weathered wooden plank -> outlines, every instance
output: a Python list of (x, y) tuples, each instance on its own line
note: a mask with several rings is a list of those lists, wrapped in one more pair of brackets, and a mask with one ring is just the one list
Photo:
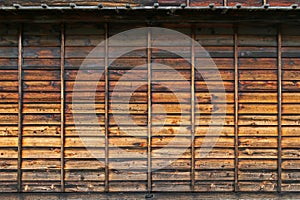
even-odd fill
[[(96, 59), (103, 58), (104, 56), (104, 48), (100, 48), (100, 47), (95, 49), (94, 47), (89, 47), (83, 46), (85, 47), (66, 47), (65, 50), (65, 57), (66, 59), (75, 58), (85, 58), (87, 57), (91, 59)], [(92, 52), (93, 50), (93, 54), (92, 55), (88, 55)]]
[(225, 94), (221, 92), (216, 92), (212, 91), (208, 93), (206, 92), (196, 92), (195, 97), (196, 97), (196, 101), (194, 101), (198, 104), (205, 103), (233, 103), (234, 101), (234, 95), (231, 93), (226, 92)]
[(24, 47), (37, 46), (41, 47), (43, 46), (47, 47), (54, 46), (60, 46), (60, 37), (59, 39), (58, 35), (41, 35), (43, 36), (37, 35), (29, 35), (24, 37), (23, 44)]
[(273, 181), (277, 180), (277, 176), (276, 172), (254, 172), (240, 171), (239, 174), (239, 180), (244, 181), (264, 181), (268, 180)]
[[(277, 103), (277, 93), (273, 92), (269, 92), (257, 93), (253, 92), (249, 93), (245, 92), (240, 92), (239, 95), (239, 102), (241, 103)], [(257, 105), (259, 104), (255, 104)], [(284, 99), (283, 100), (284, 102)]]
[(241, 126), (243, 127), (239, 127), (238, 132), (239, 130), (239, 136), (251, 136), (255, 137), (260, 136), (274, 136), (274, 137), (278, 135), (278, 131), (277, 127), (265, 127), (245, 126)]
[(240, 115), (239, 118), (239, 125), (257, 126), (259, 125), (260, 126), (277, 125), (278, 121), (277, 120), (277, 116), (275, 115), (268, 116), (266, 115)]
[(221, 181), (225, 180), (228, 181), (233, 181), (234, 179), (234, 172), (230, 170), (226, 171), (210, 170), (212, 171), (196, 171), (195, 174), (196, 175), (195, 179), (197, 180), (214, 181), (218, 182)]
[[(195, 136), (234, 136), (234, 128), (230, 126), (210, 126), (203, 124), (203, 126), (197, 126), (195, 129)], [(227, 120), (225, 122), (227, 121), (228, 122), (230, 123), (227, 118)]]
[(18, 71), (16, 70), (0, 70), (1, 75), (0, 77), (0, 81), (17, 81), (18, 79)]
[(290, 70), (288, 69), (295, 70), (300, 69), (300, 59), (298, 58), (283, 58), (282, 61), (282, 65), (283, 69)]
[(60, 183), (59, 181), (55, 182), (31, 182), (24, 181), (22, 187), (22, 191), (27, 192), (59, 192), (61, 190), (60, 187)]
[[(101, 37), (101, 35), (97, 35), (97, 30), (94, 30), (95, 33), (90, 34), (88, 33), (84, 33), (79, 35), (70, 35), (72, 34), (74, 33), (74, 29), (73, 32), (69, 33), (71, 34), (69, 35), (67, 35), (65, 41), (66, 39), (66, 45), (67, 47), (76, 46), (92, 46), (96, 47), (98, 45), (102, 45), (100, 44), (104, 41), (104, 37)], [(88, 31), (87, 28), (86, 30)]]
[(56, 92), (57, 93), (50, 92), (52, 93), (41, 92), (35, 91), (37, 92), (25, 92), (23, 95), (23, 102), (26, 103), (32, 103), (30, 102), (39, 103), (48, 102), (55, 103), (59, 103), (60, 101), (60, 93)]
[(60, 59), (55, 59), (51, 58), (47, 59), (47, 58), (40, 59), (36, 59), (24, 58), (23, 60), (23, 64), (22, 68), (25, 69), (55, 69), (59, 69), (60, 61)]
[(3, 58), (18, 58), (18, 48), (16, 47), (0, 47), (0, 55), (1, 55), (0, 57)]
[[(195, 81), (195, 86), (196, 92), (208, 92), (206, 91), (213, 92), (232, 92), (234, 88), (234, 86), (233, 81), (222, 81), (224, 82), (218, 81), (219, 82), (213, 81), (209, 82), (201, 81)], [(181, 85), (183, 85), (182, 83)]]
[(46, 70), (48, 71), (42, 70), (24, 70), (23, 73), (23, 80), (32, 81), (39, 81), (37, 80), (43, 81), (41, 80), (50, 81), (56, 81), (60, 80), (60, 71), (58, 70)]
[(242, 114), (277, 114), (278, 111), (277, 104), (239, 104), (239, 113)]
[(211, 59), (212, 59), (213, 63), (214, 62), (217, 69), (233, 69), (233, 60), (232, 58), (200, 58), (196, 58), (195, 61), (195, 66), (197, 67), (196, 69), (201, 71), (203, 69), (213, 69), (214, 66), (204, 66), (203, 63), (210, 63)]
[(299, 133), (300, 127), (296, 126), (289, 126), (291, 127), (287, 126), (283, 126), (285, 127), (282, 127), (282, 135), (285, 136), (299, 136)]
[(42, 114), (39, 114), (35, 115), (24, 115), (23, 118), (23, 122), (25, 125), (36, 124), (45, 124), (43, 125), (52, 124), (59, 124), (60, 122), (60, 115), (54, 114), (48, 114), (40, 115)]
[(46, 171), (24, 171), (22, 174), (22, 178), (24, 182), (28, 181), (32, 182), (36, 181), (35, 182), (59, 181), (60, 179), (60, 172), (56, 170), (48, 170)]
[(267, 80), (272, 81), (276, 81), (277, 79), (277, 70), (239, 70), (239, 80), (243, 81), (246, 80), (254, 80), (252, 81), (262, 80), (266, 81)]
[(239, 137), (239, 147), (246, 148), (246, 147), (249, 148), (277, 148), (278, 144), (276, 143), (278, 143), (276, 138), (264, 137)]
[(25, 58), (29, 58), (33, 59), (33, 58), (37, 59), (44, 58), (59, 58), (60, 56), (60, 48), (58, 47), (25, 47), (23, 50), (23, 55)]
[(146, 181), (142, 182), (141, 181), (137, 182), (139, 181), (121, 182), (115, 181), (117, 182), (111, 182), (110, 185), (109, 190), (112, 192), (120, 192), (124, 191), (129, 192), (146, 192), (147, 186), (145, 185), (147, 185)]
[(276, 159), (278, 154), (277, 149), (267, 149), (249, 148), (240, 148), (239, 151), (239, 158), (243, 159)]
[[(277, 42), (276, 37), (275, 35), (251, 35), (251, 32), (250, 35), (240, 35), (238, 38), (238, 43), (239, 47), (273, 47), (277, 46)], [(254, 0), (257, 1), (261, 1), (259, 0)]]
[(65, 169), (68, 170), (79, 170), (83, 169), (85, 170), (94, 169), (103, 170), (104, 168), (104, 162), (99, 160), (94, 159), (90, 160), (82, 160), (76, 159), (78, 160), (70, 159), (66, 159), (65, 162)]
[(232, 159), (209, 159), (211, 160), (205, 159), (196, 159), (196, 161), (195, 168), (198, 169), (230, 169), (234, 169), (234, 160)]
[(239, 91), (243, 92), (250, 91), (262, 91), (266, 92), (271, 91), (277, 91), (277, 81), (240, 81), (239, 84)]
[(276, 190), (276, 185), (277, 187), (276, 181), (271, 181), (267, 180), (269, 181), (255, 182), (248, 182), (240, 181), (239, 184), (240, 191), (245, 192), (275, 192)]
[(60, 87), (61, 85), (60, 81), (24, 81), (23, 84), (23, 90), (25, 93), (28, 92), (58, 92), (60, 91)]
[(18, 134), (18, 127), (16, 126), (0, 126), (0, 136), (17, 136)]
[(68, 124), (65, 128), (65, 135), (68, 136), (80, 136), (78, 135), (87, 136), (104, 136), (104, 126), (96, 126), (90, 125), (84, 124), (86, 125), (79, 125), (79, 124), (75, 126), (69, 125)]
[(158, 182), (154, 181), (153, 184), (153, 191), (156, 192), (170, 191), (171, 192), (180, 191), (187, 192), (191, 191), (190, 184), (189, 182), (185, 181), (177, 182), (179, 181), (168, 181)]
[(277, 56), (277, 48), (273, 47), (239, 47), (239, 57), (244, 58), (276, 58)]
[(216, 182), (216, 181), (207, 182), (199, 181), (201, 182), (196, 182), (195, 187), (195, 191), (198, 192), (232, 192), (234, 191), (234, 183), (232, 182), (226, 182), (220, 181)]
[(256, 69), (254, 70), (262, 69), (266, 70), (273, 69), (277, 69), (277, 64), (276, 66), (277, 59), (275, 58), (239, 58), (239, 69)]
[(232, 46), (233, 44), (233, 35), (223, 35), (219, 34), (213, 35), (209, 34), (211, 35), (199, 35), (196, 37), (196, 41), (202, 46), (204, 47), (209, 46)]
[(249, 160), (240, 160), (239, 163), (239, 169), (250, 170), (276, 170), (277, 168), (277, 161), (275, 160), (258, 160), (253, 159)]

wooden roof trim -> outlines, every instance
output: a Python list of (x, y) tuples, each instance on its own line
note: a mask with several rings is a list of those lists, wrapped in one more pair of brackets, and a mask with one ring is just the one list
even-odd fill
[(182, 4), (178, 6), (161, 6), (157, 3), (152, 6), (135, 6), (133, 7), (128, 4), (124, 4), (124, 6), (105, 6), (101, 4), (94, 6), (85, 6), (77, 5), (71, 2), (69, 6), (55, 6), (44, 4), (37, 6), (23, 6), (19, 4), (14, 4), (11, 6), (0, 6), (0, 10), (180, 10), (184, 9), (189, 10), (217, 10), (215, 9), (222, 10), (300, 10), (299, 4), (293, 4), (290, 6), (271, 6), (268, 4), (261, 6), (244, 6), (238, 3), (234, 6), (218, 6), (214, 4), (210, 4), (206, 6), (186, 6), (186, 4)]

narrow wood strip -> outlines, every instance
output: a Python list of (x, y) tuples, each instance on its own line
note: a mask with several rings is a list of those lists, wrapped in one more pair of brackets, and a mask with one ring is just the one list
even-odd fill
[(147, 183), (148, 184), (147, 188), (147, 192), (150, 193), (152, 190), (152, 174), (151, 170), (152, 166), (151, 159), (151, 150), (152, 130), (152, 100), (151, 83), (152, 78), (151, 59), (151, 31), (149, 28), (148, 32), (147, 51), (147, 56), (148, 78), (148, 90), (147, 94), (148, 106), (148, 119), (147, 123), (148, 127), (147, 134), (147, 158)]
[(60, 72), (61, 88), (61, 108), (60, 112), (61, 116), (61, 191), (64, 192), (65, 192), (65, 183), (64, 178), (65, 180), (64, 161), (64, 150), (65, 140), (64, 136), (65, 122), (65, 86), (64, 81), (65, 83), (64, 76), (64, 71), (65, 65), (64, 67), (65, 49), (65, 26), (63, 22), (61, 25), (61, 60), (60, 67), (61, 74)]
[(196, 190), (195, 189), (195, 38), (196, 30), (194, 26), (192, 28), (192, 43), (191, 62), (191, 183), (192, 191)]
[(105, 192), (109, 192), (109, 137), (108, 139), (109, 131), (109, 114), (108, 116), (109, 108), (109, 84), (108, 65), (108, 51), (109, 53), (108, 44), (108, 25), (106, 22), (104, 26), (105, 32), (105, 56), (105, 99)]
[(239, 149), (238, 147), (239, 143), (238, 132), (238, 117), (239, 101), (238, 97), (239, 89), (239, 82), (238, 77), (239, 79), (238, 70), (238, 37), (237, 28), (235, 28), (234, 37), (234, 64), (235, 78), (234, 103), (235, 101), (234, 117), (234, 121), (235, 129), (234, 127), (235, 139), (235, 172), (234, 181), (235, 179), (234, 188), (235, 192), (237, 192), (239, 191), (238, 182), (238, 160), (239, 162), (238, 153)]
[(281, 120), (282, 114), (282, 37), (280, 28), (279, 27), (278, 34), (278, 77), (278, 178), (277, 191), (280, 192), (281, 192), (282, 179), (281, 177), (282, 173), (282, 167), (281, 169), (282, 161), (281, 155), (282, 153), (282, 149), (281, 145), (282, 137), (282, 118)]
[(227, 6), (228, 5), (228, 1), (226, 0), (223, 1), (223, 6)]
[(22, 66), (23, 60), (22, 51), (23, 53), (22, 44), (22, 38), (23, 40), (22, 33), (22, 24), (20, 24), (18, 35), (18, 110), (19, 108), (18, 117), (18, 191), (21, 192), (22, 192), (22, 147), (22, 106), (23, 108), (22, 99), (23, 95), (22, 84)]

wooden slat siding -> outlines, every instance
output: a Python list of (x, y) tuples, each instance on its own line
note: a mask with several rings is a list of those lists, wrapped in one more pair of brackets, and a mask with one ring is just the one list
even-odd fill
[[(34, 151), (36, 156), (27, 156), (23, 158), (22, 167), (22, 192), (44, 191), (53, 192), (60, 192), (62, 185), (61, 153), (61, 140), (63, 137), (61, 129), (62, 123), (62, 117), (61, 113), (63, 109), (61, 105), (63, 91), (61, 91), (62, 86), (61, 83), (62, 74), (61, 70), (62, 66), (61, 55), (61, 28), (60, 24), (24, 24), (23, 32), (24, 38), (22, 45), (24, 50), (23, 59), (27, 66), (21, 69), (23, 75), (21, 80), (24, 97), (22, 99), (23, 105), (23, 109), (19, 111), (22, 115), (24, 137), (22, 141), (24, 154), (28, 151)], [(54, 147), (61, 156), (49, 159), (49, 163), (44, 162), (49, 156), (46, 150)], [(48, 98), (52, 95), (56, 95), (57, 100), (43, 103), (34, 95), (38, 93)], [(52, 123), (55, 128), (55, 135), (48, 138), (43, 137), (48, 131), (44, 127)], [(33, 60), (40, 61), (45, 64), (45, 67), (38, 69), (35, 63), (29, 64), (28, 61)], [(25, 130), (31, 130), (36, 133), (32, 135), (25, 134)], [(58, 59), (61, 61), (52, 65), (51, 59)], [(34, 126), (43, 130), (38, 132), (32, 128)], [(39, 177), (39, 180), (29, 179), (30, 176)], [(52, 82), (48, 84), (40, 84), (44, 81)], [(53, 179), (48, 178), (53, 174), (55, 174)], [(32, 98), (26, 98), (29, 94)]]
[[(147, 47), (148, 41), (147, 34), (142, 39), (142, 46), (132, 43), (144, 52), (142, 58), (137, 55), (132, 55), (129, 59), (126, 55), (116, 58), (112, 49), (119, 49), (123, 46), (109, 46), (109, 61), (113, 63), (109, 66), (109, 91), (111, 95), (114, 90), (114, 98), (110, 98), (109, 139), (109, 147), (110, 179), (109, 190), (113, 192), (125, 190), (130, 192), (137, 191), (148, 192), (150, 186), (148, 182), (148, 172), (148, 158), (152, 158), (148, 154), (148, 111), (148, 90), (148, 75), (148, 65), (151, 61), (151, 56), (148, 56)], [(109, 37), (130, 29), (144, 26), (140, 24), (134, 25), (110, 24), (109, 33)], [(128, 104), (126, 97), (130, 97), (132, 88), (136, 86), (141, 86), (137, 90), (133, 92), (133, 96), (130, 100), (129, 110), (124, 109), (123, 105)], [(115, 117), (122, 117), (121, 125), (116, 124)], [(128, 116), (123, 114), (128, 114), (137, 125), (128, 122)], [(129, 75), (127, 80), (120, 80), (124, 74)], [(138, 67), (139, 65), (143, 65), (142, 69), (132, 70), (134, 67)], [(134, 96), (138, 97), (142, 93), (144, 98), (136, 99)], [(115, 90), (117, 83), (121, 89)], [(112, 115), (111, 109), (116, 112)], [(125, 44), (122, 40), (121, 44)], [(121, 95), (116, 98), (119, 94)]]
[(18, 178), (18, 192), (22, 192), (22, 141), (23, 143), (22, 126), (22, 114), (23, 106), (22, 99), (23, 95), (22, 84), (22, 72), (23, 54), (22, 43), (23, 43), (22, 39), (23, 39), (22, 29), (22, 25), (21, 24), (19, 28), (18, 39), (18, 84), (19, 82), (18, 89), (18, 114)]
[(278, 143), (278, 158), (277, 169), (278, 167), (277, 176), (278, 177), (277, 190), (279, 192), (281, 192), (282, 188), (282, 167), (281, 169), (282, 161), (282, 36), (281, 29), (279, 26), (278, 31), (277, 41), (278, 49), (278, 55), (277, 59), (278, 71), (277, 73), (278, 77)]
[[(278, 172), (277, 167), (278, 139), (275, 133), (270, 134), (265, 131), (270, 127), (275, 125), (278, 129), (278, 82), (277, 75), (278, 71), (263, 68), (259, 69), (255, 66), (257, 63), (252, 63), (253, 67), (245, 68), (245, 63), (249, 62), (253, 59), (270, 58), (268, 51), (277, 53), (277, 33), (276, 26), (272, 29), (265, 28), (259, 35), (254, 31), (260, 29), (260, 26), (240, 25), (238, 31), (239, 53), (239, 96), (240, 100), (239, 105), (239, 162), (238, 168), (239, 172), (239, 191), (245, 192), (248, 191), (277, 191)], [(263, 52), (259, 55), (249, 53), (245, 52), (257, 48), (266, 49), (270, 49)], [(274, 96), (271, 101), (260, 101), (261, 98), (259, 93), (264, 93), (269, 96)], [(253, 174), (257, 173), (261, 174), (268, 173), (272, 174), (270, 179), (265, 176), (246, 176), (245, 173)], [(255, 98), (243, 98), (244, 95), (259, 95)], [(272, 82), (272, 88), (265, 87), (265, 82)], [(257, 152), (267, 151), (263, 156), (258, 156)], [(277, 54), (270, 57), (277, 59)], [(275, 152), (276, 157), (270, 152)], [(261, 126), (261, 131), (257, 128)]]
[[(1, 143), (0, 152), (0, 192), (19, 192), (20, 177), (20, 171), (18, 167), (20, 163), (19, 154), (21, 149), (19, 144), (20, 138), (19, 119), (18, 112), (20, 103), (20, 99), (18, 94), (19, 86), (18, 80), (20, 76), (19, 72), (20, 66), (20, 55), (19, 51), (20, 47), (20, 24), (0, 24), (0, 35), (1, 39), (0, 46), (3, 49), (9, 49), (10, 54), (0, 53), (0, 70), (1, 76), (6, 76), (6, 78), (1, 78), (0, 85), (0, 96), (1, 102), (0, 106), (3, 107), (1, 114), (0, 139)], [(7, 106), (7, 110), (3, 108)], [(13, 74), (12, 76), (8, 74)]]
[[(91, 50), (105, 40), (105, 29), (104, 24), (86, 23), (84, 25), (79, 23), (66, 23), (65, 35), (66, 39), (65, 77), (66, 91), (66, 123), (65, 130), (66, 134), (65, 153), (65, 172), (66, 176), (65, 183), (66, 185), (65, 192), (105, 192), (106, 183), (105, 185), (107, 169), (105, 161), (106, 157), (105, 153), (106, 143), (105, 135), (107, 134), (105, 128), (105, 103), (106, 99), (105, 92), (106, 88), (105, 79), (105, 67), (106, 63), (105, 58), (106, 50), (105, 46), (98, 47), (101, 52), (93, 59), (89, 59), (91, 65), (85, 66), (81, 71), (80, 89), (76, 89), (80, 91), (82, 102), (74, 102), (78, 108), (82, 104), (82, 109), (76, 116), (79, 120), (83, 119), (81, 125), (75, 125), (73, 115), (72, 94), (78, 72), (84, 59), (89, 53), (89, 51), (85, 51), (87, 48)], [(94, 107), (89, 96), (93, 93), (89, 88), (98, 80), (100, 68), (103, 70), (103, 75), (98, 84), (99, 86), (95, 93), (96, 112), (102, 133), (97, 132), (96, 124), (92, 124), (89, 120), (85, 120), (86, 116), (92, 113)], [(94, 149), (102, 155), (100, 158), (95, 158), (86, 147)], [(88, 140), (89, 144), (83, 142)], [(79, 130), (81, 135), (77, 135)], [(82, 98), (86, 96), (86, 99)]]
[(235, 103), (234, 107), (235, 107), (234, 113), (235, 117), (235, 125), (234, 129), (235, 141), (234, 148), (235, 146), (234, 152), (235, 150), (235, 164), (234, 181), (235, 179), (234, 188), (235, 192), (238, 192), (239, 190), (238, 174), (239, 154), (238, 149), (239, 151), (238, 144), (239, 146), (238, 120), (239, 114), (238, 116), (239, 108), (239, 98), (238, 94), (239, 90), (238, 88), (239, 80), (239, 66), (238, 47), (238, 32), (237, 27), (234, 27), (234, 59), (235, 81), (234, 101)]
[(108, 114), (109, 110), (109, 80), (108, 65), (109, 57), (108, 53), (109, 49), (108, 42), (108, 36), (109, 28), (107, 23), (105, 24), (104, 25), (104, 30), (105, 30), (104, 34), (105, 42), (105, 73), (105, 98), (105, 192), (109, 192), (109, 118)]
[[(299, 87), (297, 83), (297, 74), (299, 71), (299, 65), (297, 61), (300, 56), (296, 58), (291, 58), (287, 55), (282, 55), (282, 121), (282, 143), (281, 141), (282, 149), (282, 162), (281, 166), (282, 174), (282, 183), (281, 192), (296, 192), (300, 191), (298, 174), (299, 172), (299, 145), (295, 145), (299, 142), (299, 135), (297, 131), (300, 124), (295, 123), (291, 123), (284, 119), (293, 118), (299, 118), (300, 113), (299, 108), (299, 96), (300, 92)], [(282, 35), (282, 49), (291, 49), (294, 47), (298, 47), (300, 46), (298, 42), (288, 42), (292, 37), (294, 41), (299, 39), (299, 26), (292, 26), (282, 25), (281, 29)], [(291, 92), (288, 88), (285, 83), (292, 81), (296, 83)], [(288, 99), (287, 96), (291, 96)]]
[(148, 128), (147, 133), (147, 192), (150, 193), (152, 192), (152, 162), (151, 153), (152, 147), (151, 149), (152, 141), (152, 92), (152, 88), (151, 90), (152, 84), (152, 75), (153, 77), (152, 68), (152, 34), (150, 29), (149, 28), (147, 35), (147, 84), (147, 100), (148, 106), (147, 111), (148, 115), (147, 128)]
[(191, 28), (192, 39), (191, 56), (191, 191), (195, 191), (195, 50), (196, 28), (194, 24)]
[[(212, 91), (208, 91), (206, 84), (201, 76), (196, 76), (196, 92), (198, 104), (207, 110), (198, 110), (195, 122), (196, 130), (196, 177), (195, 192), (213, 191), (219, 192), (230, 191), (234, 191), (234, 90), (234, 32), (232, 24), (216, 24), (214, 25), (202, 24), (197, 26), (197, 30), (196, 39), (203, 47), (209, 51), (212, 58), (219, 70), (220, 74), (224, 81), (216, 80), (213, 76), (209, 76), (209, 81), (215, 83), (212, 87)], [(211, 112), (206, 112), (210, 108), (215, 109), (220, 106), (221, 107), (226, 105), (228, 111), (225, 122), (224, 131), (221, 135), (211, 153), (208, 153), (208, 157), (199, 159), (199, 152), (201, 145), (200, 141), (204, 139), (207, 134), (208, 125), (211, 117)], [(227, 102), (218, 101), (219, 89), (223, 82), (226, 91), (225, 96), (230, 97)], [(225, 54), (217, 54), (213, 53), (220, 47), (225, 50)], [(203, 67), (205, 68), (200, 71), (205, 74), (209, 73), (211, 69)], [(222, 151), (230, 152), (225, 156), (217, 151), (224, 152)], [(196, 58), (196, 63), (201, 62), (201, 58)], [(215, 101), (213, 106), (212, 102), (213, 97)], [(214, 136), (206, 136), (210, 138)], [(200, 112), (200, 117), (197, 116)], [(207, 147), (203, 146), (204, 150)], [(203, 99), (202, 95), (205, 95)]]
[[(173, 157), (185, 148), (184, 144), (191, 142), (191, 67), (190, 63), (181, 58), (176, 55), (155, 50), (160, 45), (157, 41), (161, 38), (154, 38), (153, 45), (154, 50), (152, 56), (153, 58), (153, 62), (163, 64), (173, 68), (187, 80), (184, 82), (177, 77), (176, 74), (169, 70), (154, 64), (152, 66), (153, 76), (153, 81), (162, 85), (156, 88), (152, 85), (152, 93), (154, 97), (163, 94), (171, 98), (168, 102), (164, 102), (164, 100), (154, 98), (152, 103), (153, 109), (153, 118), (152, 157), (153, 169), (158, 169), (153, 172), (153, 191), (163, 191), (167, 190), (172, 191), (180, 190), (189, 192), (192, 191), (191, 182), (191, 150), (189, 147), (183, 155), (179, 155), (178, 161)], [(187, 35), (191, 36), (191, 28), (189, 25), (175, 26), (172, 24), (165, 24), (163, 27), (172, 28)], [(174, 38), (176, 42), (182, 49), (186, 49), (185, 57), (189, 62), (191, 58), (191, 45), (186, 45), (186, 41), (180, 44), (179, 41)], [(169, 84), (184, 85), (183, 91), (181, 92), (170, 91), (166, 88)], [(175, 144), (167, 148), (167, 146), (178, 133), (181, 140), (178, 143), (178, 148)], [(163, 113), (159, 112), (158, 107), (164, 108), (166, 113), (166, 125), (163, 124), (164, 118)], [(180, 129), (180, 122), (181, 114), (183, 119), (183, 124)], [(164, 164), (169, 161), (168, 165), (161, 169), (160, 165)], [(181, 100), (183, 95), (188, 95), (188, 99)], [(166, 82), (166, 76), (174, 77)], [(158, 153), (164, 148), (166, 148), (165, 153)], [(183, 113), (178, 112), (180, 108), (184, 109)], [(168, 155), (174, 153), (175, 155), (168, 157)], [(161, 134), (166, 131), (165, 135)]]
[(63, 22), (61, 25), (61, 58), (60, 56), (61, 62), (60, 74), (61, 90), (61, 102), (60, 106), (61, 110), (60, 109), (61, 119), (61, 128), (60, 126), (61, 134), (61, 157), (61, 178), (60, 176), (61, 184), (61, 192), (65, 192), (65, 174), (64, 167), (65, 167), (64, 163), (65, 159), (64, 157), (65, 135), (65, 90), (65, 44), (65, 25)]

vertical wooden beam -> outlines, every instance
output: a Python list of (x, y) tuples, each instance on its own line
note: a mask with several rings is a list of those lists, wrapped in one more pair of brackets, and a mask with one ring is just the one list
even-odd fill
[(267, 0), (263, 0), (262, 4), (263, 2), (263, 5), (265, 5), (269, 2)]
[(277, 191), (280, 192), (281, 192), (282, 179), (281, 177), (282, 173), (282, 156), (281, 158), (282, 150), (281, 144), (282, 138), (282, 118), (281, 120), (282, 114), (282, 39), (281, 30), (282, 29), (278, 28), (278, 64), (277, 62), (278, 66), (278, 176)]
[(239, 82), (238, 59), (238, 36), (237, 27), (234, 27), (234, 70), (235, 78), (234, 89), (235, 87), (234, 96), (235, 107), (234, 114), (234, 123), (235, 143), (234, 148), (235, 146), (235, 170), (234, 181), (235, 179), (234, 186), (234, 191), (237, 192), (239, 191), (238, 180), (238, 165), (239, 157), (238, 159), (239, 154), (238, 150), (239, 150), (238, 144), (239, 146), (238, 139), (238, 120), (239, 100)]
[(104, 34), (105, 40), (105, 83), (105, 192), (109, 192), (109, 136), (108, 138), (109, 132), (109, 114), (108, 116), (109, 108), (109, 87), (108, 60), (108, 52), (109, 54), (108, 45), (108, 24), (106, 23), (104, 24), (104, 28), (105, 36)]
[(193, 192), (195, 189), (195, 33), (195, 26), (192, 26), (192, 35), (191, 62), (191, 188)]
[(151, 154), (152, 134), (152, 94), (151, 90), (152, 76), (151, 57), (151, 31), (149, 28), (148, 32), (147, 41), (147, 61), (148, 75), (147, 80), (148, 78), (148, 90), (147, 94), (148, 108), (148, 118), (147, 125), (148, 123), (147, 138), (147, 153), (148, 151), (147, 160), (148, 165), (147, 168), (147, 180), (148, 184), (147, 191), (149, 194), (152, 190), (152, 174), (151, 170), (152, 166)]
[(65, 190), (65, 183), (64, 178), (65, 180), (64, 161), (64, 150), (65, 140), (64, 136), (65, 130), (65, 89), (64, 70), (65, 66), (64, 62), (65, 60), (65, 26), (63, 22), (61, 25), (61, 60), (60, 67), (61, 74), (60, 72), (61, 88), (61, 132), (61, 191), (64, 192)]
[(223, 0), (223, 6), (227, 6), (228, 5), (228, 1), (227, 0)]
[(22, 113), (23, 107), (23, 96), (22, 77), (22, 71), (23, 57), (22, 52), (23, 54), (22, 45), (22, 39), (23, 41), (22, 32), (22, 25), (21, 23), (19, 28), (18, 35), (18, 111), (19, 109), (18, 114), (18, 172), (17, 176), (18, 186), (18, 192), (22, 192), (22, 121), (23, 117)]

